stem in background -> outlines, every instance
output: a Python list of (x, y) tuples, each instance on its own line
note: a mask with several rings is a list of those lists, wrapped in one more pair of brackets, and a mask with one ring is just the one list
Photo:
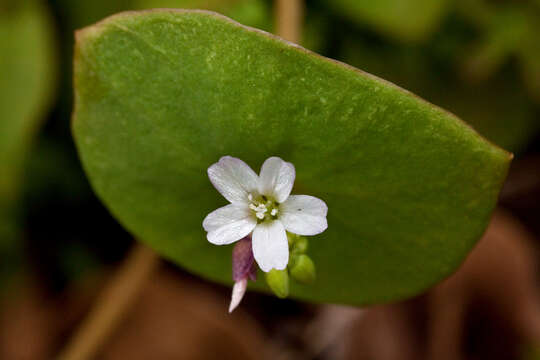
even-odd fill
[(281, 37), (296, 44), (300, 43), (301, 39), (302, 23), (304, 8), (303, 0), (276, 0), (275, 4), (276, 6), (276, 34)]
[(85, 360), (93, 358), (107, 339), (116, 328), (133, 304), (141, 290), (151, 274), (157, 267), (159, 263), (159, 256), (153, 251), (138, 242), (130, 252), (124, 262), (111, 279), (94, 304), (89, 314), (60, 355), (59, 360)]

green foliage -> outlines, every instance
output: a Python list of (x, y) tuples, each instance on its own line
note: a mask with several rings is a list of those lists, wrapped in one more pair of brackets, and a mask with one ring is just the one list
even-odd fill
[(289, 245), (289, 249), (291, 253), (294, 253), (301, 254), (306, 252), (309, 246), (308, 241), (306, 237), (295, 234), (294, 234), (287, 232), (287, 236)]
[(16, 177), (19, 173), (22, 161), (39, 122), (43, 119), (44, 111), (50, 102), (53, 79), (53, 50), (51, 28), (43, 9), (35, 2), (29, 1), (5, 10), (0, 10), (0, 65), (2, 69), (2, 75), (0, 79), (0, 174), (0, 200), (13, 200), (17, 185)]
[(356, 21), (358, 24), (371, 26), (375, 30), (379, 32), (405, 42), (416, 42), (422, 40), (431, 35), (445, 14), (450, 0), (379, 0), (375, 1), (371, 0), (325, 0), (326, 3), (344, 16)]
[(481, 35), (471, 52), (467, 57), (468, 70), (471, 76), (482, 79), (490, 76), (511, 60), (515, 60), (520, 68), (523, 80), (530, 93), (531, 97), (540, 103), (540, 43), (537, 38), (540, 31), (540, 14), (538, 5), (527, 1), (516, 3), (510, 2), (492, 3), (476, 0), (471, 12), (470, 2), (462, 0), (458, 2), (461, 15), (470, 21), (472, 25), (476, 26)]
[[(0, 255), (7, 260), (8, 254), (16, 245), (17, 230), (15, 209), (20, 189), (20, 180), (23, 164), (39, 125), (43, 119), (51, 99), (55, 74), (54, 61), (54, 50), (52, 28), (46, 11), (38, 1), (11, 2), (0, 1), (0, 67), (2, 71), (0, 78)], [(8, 262), (4, 260), (3, 267)]]
[[(486, 141), (456, 117), (387, 82), (340, 63), (322, 57), (256, 30), (240, 26), (215, 13), (165, 10), (118, 15), (78, 33), (75, 58), (76, 103), (72, 127), (80, 156), (94, 189), (114, 215), (133, 235), (176, 263), (204, 277), (229, 284), (231, 280), (231, 247), (208, 244), (201, 224), (205, 215), (226, 203), (212, 187), (206, 175), (207, 167), (224, 155), (238, 156), (256, 170), (268, 156), (279, 156), (295, 164), (298, 176), (292, 193), (309, 194), (323, 199), (329, 205), (329, 230), (310, 239), (309, 253), (318, 269), (316, 287), (291, 283), (290, 296), (311, 301), (362, 304), (390, 301), (416, 294), (453, 272), (484, 231), (512, 157)], [(265, 289), (264, 281), (258, 281), (253, 288)]]
[(137, 9), (167, 8), (188, 9), (196, 9), (211, 10), (220, 13), (246, 25), (266, 30), (271, 30), (272, 24), (271, 10), (268, 2), (264, 0), (133, 0), (133, 7)]
[(271, 30), (272, 20), (270, 4), (264, 0), (113, 0), (84, 0), (80, 1), (64, 0), (50, 0), (56, 3), (59, 8), (74, 28), (88, 25), (110, 15), (120, 11), (160, 8), (195, 9), (212, 10), (223, 14), (243, 24), (267, 30)]

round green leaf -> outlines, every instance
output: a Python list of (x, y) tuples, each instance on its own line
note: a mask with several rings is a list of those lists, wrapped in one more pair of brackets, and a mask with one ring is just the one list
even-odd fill
[[(456, 117), (387, 82), (343, 64), (322, 57), (259, 30), (248, 28), (212, 12), (158, 10), (119, 14), (77, 33), (75, 66), (76, 104), (72, 126), (80, 157), (95, 190), (114, 215), (133, 235), (181, 266), (208, 279), (231, 284), (231, 246), (215, 246), (208, 243), (201, 224), (206, 214), (227, 203), (210, 183), (205, 170), (222, 156), (229, 155), (243, 159), (257, 171), (267, 157), (278, 156), (295, 164), (297, 177), (293, 193), (317, 196), (329, 204), (328, 231), (310, 239), (309, 254), (318, 270), (316, 282), (308, 287), (291, 282), (290, 296), (310, 301), (355, 304), (391, 301), (416, 294), (454, 271), (484, 231), (512, 156), (487, 142)], [(252, 287), (267, 290), (264, 278)]]

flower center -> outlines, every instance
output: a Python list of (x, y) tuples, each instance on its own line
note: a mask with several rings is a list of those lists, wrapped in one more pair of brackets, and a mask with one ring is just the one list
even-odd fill
[(267, 196), (261, 195), (255, 196), (249, 193), (248, 197), (249, 203), (249, 208), (251, 209), (258, 220), (260, 222), (267, 220), (276, 220), (279, 212), (279, 204), (275, 201)]

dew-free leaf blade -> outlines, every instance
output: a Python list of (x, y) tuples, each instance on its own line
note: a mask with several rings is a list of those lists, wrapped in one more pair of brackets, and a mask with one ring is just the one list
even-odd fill
[[(320, 56), (260, 31), (248, 28), (219, 15), (200, 11), (157, 10), (119, 14), (78, 33), (75, 58), (76, 104), (72, 127), (82, 162), (96, 192), (120, 222), (137, 237), (174, 262), (199, 275), (220, 282), (231, 282), (231, 246), (215, 246), (207, 243), (201, 220), (211, 211), (227, 203), (208, 181), (206, 169), (225, 154), (241, 158), (257, 171), (268, 156), (279, 156), (296, 165), (297, 179), (292, 193), (313, 195), (326, 201), (329, 207), (329, 230), (310, 239), (309, 254), (317, 268), (317, 281), (312, 286), (291, 285), (291, 296), (309, 301), (362, 304), (394, 300), (414, 295), (453, 272), (484, 231), (511, 159), (509, 154), (487, 142), (454, 116), (389, 83), (345, 65)], [(253, 286), (263, 290), (263, 280)]]

